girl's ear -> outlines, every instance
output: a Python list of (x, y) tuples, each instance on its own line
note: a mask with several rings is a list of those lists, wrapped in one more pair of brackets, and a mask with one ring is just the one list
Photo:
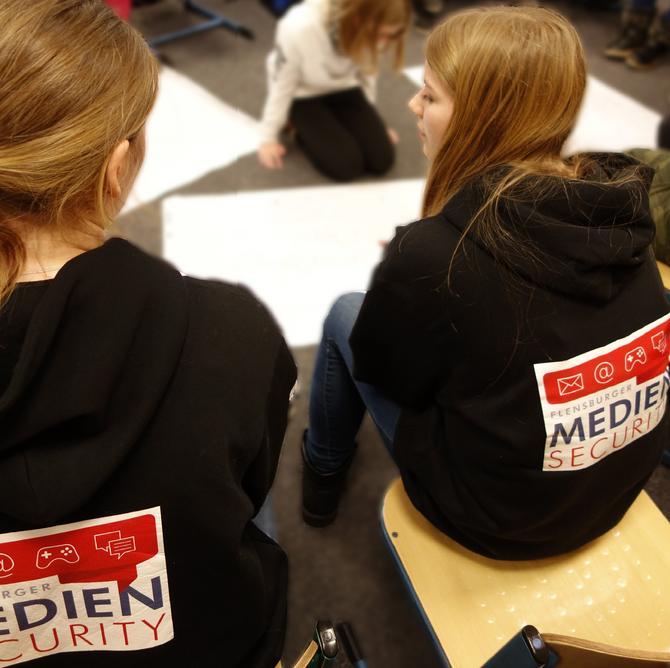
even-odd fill
[(105, 184), (107, 192), (111, 194), (115, 198), (120, 196), (123, 191), (122, 182), (123, 174), (126, 170), (129, 150), (130, 145), (129, 140), (125, 139), (118, 144), (112, 152), (108, 163), (105, 175)]

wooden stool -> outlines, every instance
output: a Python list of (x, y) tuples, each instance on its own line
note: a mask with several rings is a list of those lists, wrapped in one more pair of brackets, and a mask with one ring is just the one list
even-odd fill
[(666, 291), (670, 291), (670, 267), (663, 262), (657, 261), (657, 267), (659, 271), (663, 285)]
[[(561, 657), (560, 665), (569, 668), (621, 668), (634, 665), (663, 666), (670, 662), (670, 524), (643, 491), (618, 526), (580, 549), (565, 555), (541, 560), (512, 562), (489, 559), (465, 549), (432, 526), (410, 503), (400, 479), (396, 479), (386, 492), (382, 509), (382, 524), (388, 543), (447, 666), (454, 668), (479, 668), (527, 624), (537, 627), (545, 639)], [(617, 657), (634, 657), (638, 663), (622, 663)]]

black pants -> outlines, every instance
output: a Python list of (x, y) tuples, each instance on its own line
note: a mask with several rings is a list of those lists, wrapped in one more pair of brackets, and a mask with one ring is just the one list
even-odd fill
[(299, 144), (316, 168), (326, 176), (337, 181), (349, 181), (359, 178), (366, 172), (378, 175), (386, 173), (394, 163), (394, 149), (382, 120), (375, 108), (368, 101), (360, 87), (326, 95), (294, 100), (290, 112), (290, 120), (296, 131)]
[(670, 114), (662, 119), (661, 123), (658, 130), (658, 141), (659, 147), (663, 149), (670, 150)]

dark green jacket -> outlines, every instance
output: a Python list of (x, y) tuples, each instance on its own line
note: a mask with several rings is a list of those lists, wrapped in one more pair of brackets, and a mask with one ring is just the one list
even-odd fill
[(653, 244), (653, 248), (657, 259), (670, 265), (670, 151), (659, 149), (633, 149), (627, 152), (633, 157), (655, 169), (655, 175), (650, 190), (650, 210), (656, 226), (656, 236)]

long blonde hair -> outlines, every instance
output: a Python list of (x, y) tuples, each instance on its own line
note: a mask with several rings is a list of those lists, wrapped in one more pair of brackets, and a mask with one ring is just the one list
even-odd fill
[(574, 125), (583, 97), (586, 80), (584, 54), (578, 35), (569, 22), (555, 11), (532, 7), (493, 7), (466, 10), (451, 16), (431, 33), (426, 44), (426, 62), (454, 100), (453, 115), (429, 173), (424, 196), (424, 215), (436, 214), (458, 190), (474, 176), (500, 165), (512, 165), (505, 180), (512, 182), (527, 174), (538, 173), (566, 174), (567, 170), (560, 156), (563, 145)]
[[(586, 66), (582, 45), (574, 27), (559, 13), (545, 8), (503, 6), (471, 9), (451, 15), (430, 34), (426, 46), (426, 62), (453, 100), (453, 114), (429, 172), (424, 193), (423, 216), (437, 215), (453, 196), (475, 177), (480, 177), (484, 201), (463, 232), (449, 264), (448, 285), (451, 279), (454, 262), (468, 235), (473, 234), (514, 277), (517, 267), (527, 263), (542, 264), (545, 250), (535, 247), (523, 229), (512, 230), (500, 224), (499, 214), (504, 207), (551, 197), (563, 189), (567, 179), (602, 179), (602, 173), (591, 156), (580, 155), (565, 160), (560, 153), (575, 123), (583, 98), (586, 82)], [(608, 183), (617, 186), (642, 181), (639, 169), (633, 166), (610, 177)], [(640, 188), (631, 191), (633, 198), (641, 193)]]
[(343, 52), (357, 62), (370, 70), (375, 70), (378, 63), (378, 54), (377, 43), (379, 30), (383, 26), (397, 26), (401, 28), (400, 33), (392, 46), (394, 59), (394, 68), (399, 69), (403, 64), (406, 33), (410, 25), (412, 12), (410, 0), (332, 0), (335, 8), (335, 19), (339, 25), (340, 46)]
[(13, 288), (26, 255), (21, 235), (22, 219), (27, 216), (43, 225), (68, 229), (85, 215), (104, 225), (108, 222), (105, 187), (105, 173), (109, 156), (117, 144), (125, 139), (133, 139), (141, 132), (156, 97), (158, 77), (157, 64), (142, 37), (100, 0), (1, 0), (0, 13), (0, 305), (7, 298)]

